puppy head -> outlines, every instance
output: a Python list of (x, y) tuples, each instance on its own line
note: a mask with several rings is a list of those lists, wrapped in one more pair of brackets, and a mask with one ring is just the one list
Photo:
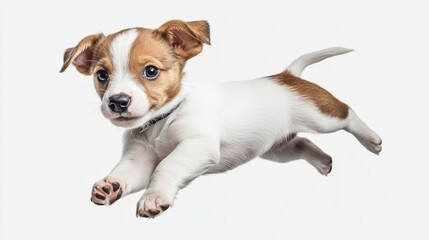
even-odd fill
[(94, 82), (96, 90), (102, 101), (101, 108), (102, 114), (115, 125), (128, 128), (137, 128), (155, 116), (169, 111), (167, 103), (174, 102), (180, 91), (184, 65), (186, 61), (201, 52), (204, 43), (210, 44), (209, 26), (206, 21), (185, 22), (177, 20), (173, 20), (163, 24), (162, 26), (155, 30), (140, 28), (127, 29), (107, 36), (100, 34), (90, 35), (81, 40), (76, 47), (67, 49), (64, 54), (64, 62), (60, 72), (64, 71), (72, 63), (81, 74), (88, 75), (93, 75)]

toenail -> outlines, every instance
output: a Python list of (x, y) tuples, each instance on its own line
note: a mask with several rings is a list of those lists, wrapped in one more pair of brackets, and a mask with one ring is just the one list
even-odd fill
[(149, 213), (152, 215), (156, 215), (160, 213), (160, 211), (158, 210), (149, 210)]
[(166, 211), (169, 207), (169, 206), (167, 203), (166, 205), (162, 205), (160, 206), (162, 210), (162, 211)]

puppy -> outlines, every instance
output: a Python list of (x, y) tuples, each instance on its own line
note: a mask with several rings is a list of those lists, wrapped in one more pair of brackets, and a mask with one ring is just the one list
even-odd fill
[(306, 66), (330, 57), (352, 51), (344, 48), (331, 48), (307, 54), (298, 58), (284, 71), (278, 74), (254, 80), (226, 83), (209, 87), (189, 88), (182, 84), (183, 72), (186, 61), (200, 53), (204, 44), (210, 44), (209, 26), (206, 21), (187, 22), (172, 20), (155, 29), (138, 28), (126, 29), (107, 36), (100, 34), (87, 36), (74, 47), (65, 51), (61, 73), (72, 63), (81, 74), (93, 76), (96, 91), (100, 97), (102, 114), (115, 125), (125, 128), (123, 153), (120, 161), (106, 177), (96, 182), (93, 187), (91, 201), (99, 205), (109, 205), (128, 194), (146, 189), (137, 206), (136, 216), (153, 218), (172, 206), (178, 191), (202, 174), (218, 173), (230, 170), (257, 157), (282, 163), (303, 158), (325, 176), (331, 171), (332, 158), (308, 139), (297, 136), (298, 132), (328, 133), (343, 129), (353, 134), (364, 147), (377, 155), (381, 150), (381, 138), (361, 120), (352, 109), (319, 86), (299, 78)]

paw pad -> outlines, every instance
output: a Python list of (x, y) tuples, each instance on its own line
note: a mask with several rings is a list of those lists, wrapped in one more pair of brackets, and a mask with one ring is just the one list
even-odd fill
[(98, 182), (93, 186), (92, 193), (91, 201), (97, 205), (110, 205), (116, 201), (121, 198), (122, 192), (121, 186), (120, 186), (119, 182), (114, 181), (110, 181), (106, 179), (105, 179)]
[(149, 194), (145, 196), (139, 201), (137, 205), (136, 216), (139, 217), (149, 218), (153, 218), (157, 216), (167, 210), (170, 206), (170, 204), (166, 203), (169, 201), (165, 201), (160, 195), (156, 194)]

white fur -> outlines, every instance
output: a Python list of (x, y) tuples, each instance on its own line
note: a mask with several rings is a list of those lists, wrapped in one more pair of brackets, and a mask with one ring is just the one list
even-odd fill
[[(153, 217), (162, 211), (162, 206), (172, 205), (178, 191), (201, 174), (223, 172), (231, 169), (259, 156), (263, 158), (279, 162), (285, 162), (301, 158), (306, 160), (322, 174), (329, 173), (331, 166), (331, 157), (307, 139), (293, 136), (298, 132), (311, 132), (324, 133), (344, 129), (354, 134), (363, 145), (376, 154), (381, 150), (381, 139), (361, 121), (351, 109), (348, 117), (344, 119), (329, 116), (320, 112), (314, 104), (283, 85), (278, 84), (272, 79), (263, 78), (249, 81), (224, 83), (219, 85), (183, 90), (175, 100), (153, 115), (168, 111), (183, 100), (179, 107), (172, 114), (141, 133), (136, 129), (127, 130), (125, 134), (124, 152), (121, 160), (106, 178), (121, 183), (124, 195), (144, 188), (148, 188), (137, 205), (137, 215)], [(298, 76), (306, 66), (329, 57), (350, 51), (339, 48), (333, 48), (301, 56), (288, 69)], [(121, 75), (117, 74), (113, 89), (131, 89), (130, 81), (120, 78), (129, 74), (124, 70)], [(124, 46), (131, 41), (131, 36), (124, 35)], [(120, 53), (114, 61), (123, 61), (120, 66), (126, 62)], [(116, 45), (112, 49), (112, 53), (116, 53)], [(144, 98), (144, 92), (140, 90), (141, 98)], [(151, 118), (146, 118), (141, 124)]]
[[(104, 116), (117, 126), (129, 128), (135, 128), (141, 126), (151, 119), (161, 114), (167, 113), (170, 109), (174, 107), (185, 98), (187, 91), (184, 87), (175, 98), (159, 109), (155, 111), (149, 111), (150, 104), (146, 95), (140, 93), (146, 93), (144, 87), (138, 84), (138, 80), (133, 76), (129, 70), (129, 58), (132, 45), (138, 36), (138, 32), (134, 29), (130, 29), (118, 35), (112, 42), (109, 50), (114, 64), (114, 71), (102, 100), (101, 110)], [(130, 117), (138, 117), (135, 120), (126, 122), (114, 120), (120, 115), (109, 110), (108, 103), (109, 98), (117, 94), (126, 94), (130, 96), (132, 100), (127, 112), (123, 114), (123, 116)]]
[(115, 79), (118, 81), (123, 81), (128, 79), (124, 78), (129, 74), (130, 74), (129, 69), (129, 58), (132, 46), (138, 35), (138, 33), (135, 29), (131, 29), (121, 33), (114, 38), (110, 46), (110, 52), (114, 65), (114, 69)]
[[(125, 127), (132, 124), (136, 127), (148, 120), (152, 116), (146, 116), (150, 105), (147, 97), (143, 94), (134, 94), (137, 93), (144, 92), (144, 88), (138, 84), (138, 80), (131, 73), (129, 69), (129, 58), (132, 45), (138, 36), (138, 32), (134, 29), (130, 29), (120, 34), (114, 38), (109, 49), (114, 65), (113, 73), (110, 77), (110, 81), (102, 100), (101, 110), (104, 116), (117, 126)], [(109, 110), (108, 103), (110, 97), (118, 94), (125, 94), (131, 96), (131, 103), (128, 108), (128, 112), (122, 115), (128, 117), (135, 117), (138, 118), (131, 123), (128, 121), (126, 122), (115, 120), (120, 115)]]
[(301, 56), (292, 62), (287, 68), (287, 70), (296, 76), (301, 76), (302, 72), (306, 67), (310, 65), (321, 61), (327, 58), (338, 55), (347, 53), (353, 51), (352, 49), (348, 49), (339, 47), (331, 47), (333, 48), (329, 48), (318, 51), (312, 52)]

